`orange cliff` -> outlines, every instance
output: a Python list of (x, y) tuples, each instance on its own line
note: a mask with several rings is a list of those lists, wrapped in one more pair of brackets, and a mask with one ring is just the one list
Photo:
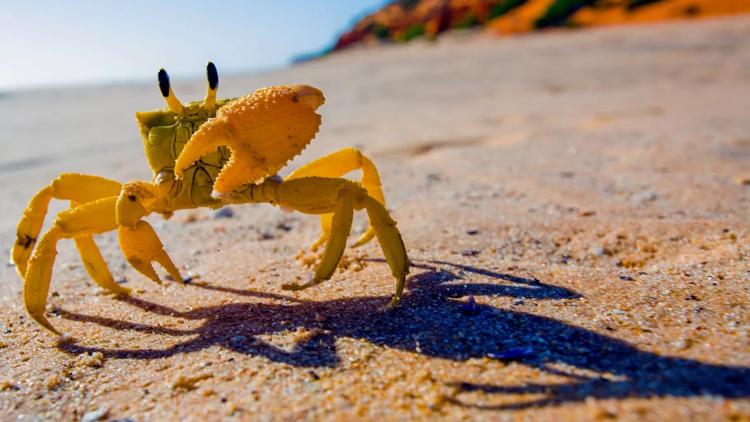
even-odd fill
[(600, 8), (587, 8), (579, 10), (572, 18), (575, 23), (584, 26), (598, 26), (625, 23), (643, 23), (656, 22), (677, 19), (709, 17), (746, 13), (750, 12), (750, 0), (663, 0), (632, 10), (621, 7)]
[(339, 38), (333, 49), (338, 50), (357, 45), (391, 42), (405, 42), (418, 37), (435, 38), (438, 34), (455, 29), (482, 27), (491, 33), (504, 35), (528, 32), (554, 26), (587, 27), (628, 23), (655, 22), (676, 19), (710, 17), (750, 12), (750, 0), (398, 0), (363, 18)]
[[(588, 27), (632, 23), (644, 23), (657, 22), (678, 19), (701, 18), (746, 13), (750, 12), (750, 0), (660, 0), (645, 2), (635, 2), (631, 0), (594, 1), (591, 6), (585, 6), (571, 13), (562, 24), (573, 27)], [(527, 0), (524, 5), (492, 21), (486, 26), (489, 31), (499, 34), (510, 34), (533, 31), (540, 28), (535, 24), (557, 0)]]

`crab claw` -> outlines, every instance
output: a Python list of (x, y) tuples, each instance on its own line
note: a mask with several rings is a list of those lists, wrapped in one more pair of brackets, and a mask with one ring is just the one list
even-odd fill
[(231, 157), (218, 176), (214, 185), (214, 196), (228, 195), (248, 184), (257, 182), (277, 173), (290, 160), (303, 151), (317, 133), (322, 118), (314, 111), (324, 103), (324, 96), (320, 90), (306, 85), (268, 87), (228, 104), (218, 110), (216, 117), (203, 124), (193, 135), (177, 158), (174, 171), (177, 178), (181, 178), (184, 172), (203, 156), (216, 150), (219, 146), (226, 145), (231, 151)]
[(155, 282), (161, 284), (160, 280), (152, 265), (152, 261), (156, 261), (167, 270), (171, 277), (178, 281), (182, 280), (178, 270), (164, 249), (162, 244), (157, 235), (150, 224), (144, 221), (139, 221), (133, 229), (123, 226), (120, 227), (118, 233), (120, 246), (128, 262), (138, 271)]

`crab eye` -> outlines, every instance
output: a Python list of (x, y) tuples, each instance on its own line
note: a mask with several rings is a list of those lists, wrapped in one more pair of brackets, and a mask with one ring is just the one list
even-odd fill
[(218, 73), (216, 67), (212, 62), (208, 62), (206, 70), (207, 74), (208, 87), (205, 99), (203, 104), (204, 108), (210, 112), (213, 112), (215, 108), (216, 98), (216, 94), (218, 86)]
[(161, 93), (164, 98), (168, 97), (171, 86), (169, 77), (167, 73), (164, 69), (160, 69), (158, 73), (158, 82)]
[(207, 78), (209, 86), (209, 89), (213, 90), (217, 90), (219, 80), (218, 77), (218, 73), (216, 67), (212, 62), (208, 62), (207, 69)]
[(171, 88), (170, 80), (168, 74), (164, 69), (160, 69), (158, 73), (158, 80), (159, 88), (161, 93), (168, 105), (171, 111), (177, 113), (182, 113), (184, 108), (181, 102), (177, 98)]
[(131, 202), (135, 202), (137, 198), (136, 197), (135, 195), (131, 194), (127, 197)]

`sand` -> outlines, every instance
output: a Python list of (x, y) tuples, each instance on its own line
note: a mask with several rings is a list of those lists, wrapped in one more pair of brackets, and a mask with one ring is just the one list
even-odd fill
[[(362, 148), (379, 165), (388, 202), (415, 265), (400, 309), (383, 310), (395, 286), (376, 243), (346, 253), (344, 267), (327, 283), (293, 295), (280, 289), (281, 284), (307, 278), (309, 271), (294, 256), (318, 236), (317, 218), (261, 206), (233, 207), (233, 217), (217, 219), (207, 210), (177, 213), (170, 221), (150, 218), (178, 266), (193, 277), (190, 283), (155, 285), (126, 266), (112, 233), (97, 238), (114, 274), (136, 292), (127, 300), (104, 295), (86, 276), (70, 242), (60, 243), (48, 307), (51, 322), (76, 340), (60, 343), (27, 319), (20, 302), (20, 281), (10, 266), (2, 268), (0, 322), (0, 414), (4, 420), (272, 420), (323, 419), (404, 420), (419, 419), (740, 420), (750, 418), (750, 227), (750, 17), (548, 33), (498, 40), (471, 33), (387, 48), (359, 49), (264, 75), (223, 75), (220, 93), (236, 96), (270, 83), (311, 83), (326, 92), (323, 127), (316, 141), (289, 168), (350, 144)], [(89, 172), (124, 180), (149, 177), (132, 112), (161, 106), (156, 85), (147, 84), (18, 93), (0, 98), (3, 155), (0, 164), (0, 252), (7, 256), (17, 218), (31, 194), (61, 171)], [(176, 81), (175, 90), (183, 100), (203, 97), (203, 81)], [(362, 232), (366, 223), (359, 215), (354, 232)]]

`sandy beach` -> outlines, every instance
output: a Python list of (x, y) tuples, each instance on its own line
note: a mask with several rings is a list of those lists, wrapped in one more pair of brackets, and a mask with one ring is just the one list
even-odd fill
[[(149, 217), (171, 256), (191, 283), (155, 285), (125, 264), (113, 232), (96, 238), (114, 275), (136, 293), (122, 300), (105, 294), (87, 277), (71, 241), (60, 242), (48, 306), (50, 321), (76, 340), (61, 343), (27, 318), (21, 300), (21, 282), (12, 266), (3, 265), (0, 278), (0, 419), (7, 420), (216, 420), (424, 420), (430, 418), (504, 420), (749, 420), (750, 408), (750, 16), (699, 21), (549, 32), (499, 39), (471, 31), (397, 46), (359, 48), (263, 75), (221, 75), (220, 96), (234, 97), (267, 85), (307, 83), (325, 91), (323, 125), (315, 141), (281, 175), (312, 159), (346, 146), (357, 146), (373, 159), (381, 172), (386, 198), (414, 264), (401, 307), (384, 310), (395, 285), (376, 241), (348, 252), (332, 280), (299, 293), (283, 292), (280, 285), (306, 279), (310, 271), (297, 254), (319, 236), (318, 218), (262, 205), (233, 208), (231, 218), (218, 218), (208, 209), (178, 212), (169, 220)], [(31, 195), (61, 172), (92, 173), (120, 180), (151, 179), (133, 113), (164, 106), (155, 83), (18, 92), (1, 96), (0, 251), (7, 258), (20, 214)], [(203, 98), (205, 81), (174, 80), (174, 90), (183, 101)], [(353, 238), (366, 228), (366, 217), (356, 215)], [(49, 210), (48, 221), (68, 204), (58, 203)]]

